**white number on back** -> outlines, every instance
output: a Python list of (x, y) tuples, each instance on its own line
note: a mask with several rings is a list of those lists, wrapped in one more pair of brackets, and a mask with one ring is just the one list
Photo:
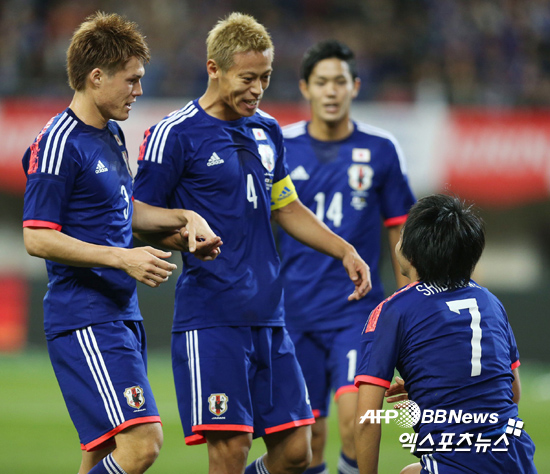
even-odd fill
[(471, 364), (471, 377), (478, 376), (481, 374), (481, 357), (482, 353), (481, 344), (482, 332), (480, 324), (481, 318), (477, 301), (475, 298), (446, 302), (450, 310), (460, 315), (460, 310), (468, 310), (471, 317), (471, 322), (470, 326), (472, 330), (472, 334), (471, 345), (472, 349)]

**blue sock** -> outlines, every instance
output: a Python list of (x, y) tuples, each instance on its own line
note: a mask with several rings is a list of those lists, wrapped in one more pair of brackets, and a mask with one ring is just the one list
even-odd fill
[(322, 464), (315, 467), (309, 468), (305, 471), (304, 470), (303, 474), (329, 474), (328, 468), (327, 467), (326, 462), (322, 463)]
[(116, 462), (113, 458), (112, 453), (108, 455), (89, 471), (89, 474), (127, 474)]
[(338, 463), (338, 474), (359, 474), (359, 471), (357, 461), (349, 458), (341, 452), (340, 457)]
[(263, 454), (261, 457), (257, 459), (249, 465), (247, 466), (245, 470), (245, 474), (270, 474), (265, 465), (263, 461)]

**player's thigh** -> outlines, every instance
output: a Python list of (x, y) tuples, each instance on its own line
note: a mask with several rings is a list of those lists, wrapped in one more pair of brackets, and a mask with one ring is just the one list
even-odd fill
[(297, 359), (302, 369), (303, 375), (306, 381), (310, 402), (315, 418), (328, 416), (329, 411), (331, 387), (328, 367), (329, 345), (326, 341), (325, 333), (309, 331), (309, 332), (288, 330), (288, 332), (295, 347), (295, 351)]
[(129, 426), (142, 423), (159, 422), (160, 420), (155, 400), (147, 376), (143, 350), (145, 341), (140, 339), (145, 335), (141, 323), (135, 322), (116, 321), (91, 326), (66, 333), (48, 341), (48, 349), (53, 366), (70, 415), (77, 430), (83, 449), (90, 450), (105, 447), (106, 443), (112, 442), (114, 436)]
[(401, 470), (400, 474), (420, 474), (422, 469), (421, 464), (419, 463), (415, 463), (407, 466)]
[(254, 351), (250, 327), (215, 327), (172, 334), (172, 359), (178, 406), (187, 444), (200, 444), (206, 441), (204, 434), (208, 431), (232, 431), (253, 432), (254, 419), (250, 386), (251, 368), (254, 364), (251, 355)]

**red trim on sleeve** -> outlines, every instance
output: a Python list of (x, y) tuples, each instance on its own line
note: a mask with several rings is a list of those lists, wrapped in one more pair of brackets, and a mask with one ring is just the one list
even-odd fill
[(391, 227), (403, 224), (406, 222), (408, 215), (407, 213), (406, 215), (389, 218), (384, 221), (384, 225), (387, 227)]
[(47, 221), (35, 220), (27, 220), (23, 222), (23, 227), (38, 228), (47, 228), (59, 231), (61, 231), (62, 227), (61, 225), (51, 222)]
[(356, 375), (354, 382), (356, 387), (359, 387), (360, 385), (365, 383), (374, 385), (381, 386), (387, 389), (391, 386), (391, 381), (387, 381), (383, 379), (366, 375), (358, 375), (357, 377)]
[(309, 419), (298, 420), (283, 424), (273, 427), (264, 429), (266, 434), (270, 434), (301, 426), (310, 425), (315, 423), (315, 418), (307, 418)]
[(162, 423), (159, 415), (154, 416), (135, 418), (127, 421), (119, 425), (107, 433), (93, 441), (84, 445), (81, 443), (81, 448), (89, 452), (104, 448), (114, 442), (113, 438), (114, 436), (130, 426), (146, 423)]
[(344, 394), (345, 393), (355, 393), (359, 390), (358, 389), (355, 385), (346, 385), (348, 386), (343, 386), (339, 388), (336, 392), (334, 396), (334, 401), (337, 402), (340, 396)]
[(521, 365), (519, 360), (518, 360), (511, 365), (511, 370), (513, 370), (520, 366)]

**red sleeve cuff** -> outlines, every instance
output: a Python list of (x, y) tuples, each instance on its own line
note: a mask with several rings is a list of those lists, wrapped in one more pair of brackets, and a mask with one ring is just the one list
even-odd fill
[(520, 366), (521, 365), (519, 360), (518, 360), (511, 365), (511, 370), (513, 370)]
[(387, 227), (391, 227), (403, 224), (406, 222), (408, 215), (407, 213), (406, 215), (389, 218), (384, 221), (384, 225)]
[(387, 381), (383, 379), (375, 377), (364, 375), (357, 375), (354, 380), (355, 387), (359, 387), (360, 385), (365, 383), (384, 387), (384, 388), (388, 389), (391, 385), (391, 381)]
[(35, 220), (26, 220), (28, 221), (23, 221), (23, 227), (38, 228), (47, 228), (59, 231), (61, 231), (62, 227), (62, 226), (56, 223), (51, 222), (47, 221)]

